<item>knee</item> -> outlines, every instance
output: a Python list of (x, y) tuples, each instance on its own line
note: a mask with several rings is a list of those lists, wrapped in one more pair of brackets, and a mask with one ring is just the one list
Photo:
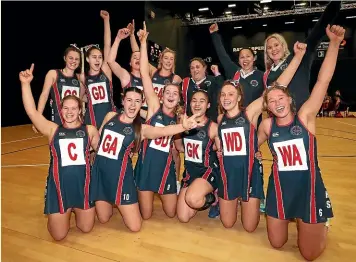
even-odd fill
[(152, 212), (142, 212), (141, 215), (144, 220), (147, 220), (151, 218), (152, 216)]
[(113, 214), (108, 215), (104, 215), (100, 214), (100, 215), (98, 214), (97, 216), (100, 223), (104, 224), (108, 222), (110, 219), (112, 215)]
[(94, 222), (90, 223), (77, 223), (77, 228), (81, 230), (84, 233), (88, 233), (92, 230), (94, 226)]
[(256, 230), (257, 226), (257, 224), (255, 223), (244, 223), (243, 226), (246, 232), (251, 233), (252, 233)]
[(54, 232), (50, 230), (49, 231), (49, 232), (52, 237), (55, 241), (60, 241), (64, 239), (67, 235), (69, 230), (60, 232)]
[(196, 195), (193, 193), (189, 194), (186, 194), (185, 200), (188, 205), (189, 206), (194, 209), (196, 209), (200, 208), (204, 205), (205, 201), (205, 199), (204, 197), (200, 197)]
[(279, 240), (271, 239), (269, 236), (269, 239), (270, 243), (273, 248), (278, 249), (282, 248), (287, 241), (287, 239), (283, 239)]
[(178, 211), (177, 215), (178, 219), (181, 223), (188, 223), (190, 221), (190, 217), (188, 215), (180, 214)]
[(325, 248), (325, 246), (318, 249), (306, 248), (302, 248), (304, 247), (299, 246), (299, 250), (302, 256), (308, 261), (312, 261), (318, 258), (323, 252)]
[(142, 223), (141, 222), (139, 223), (132, 223), (128, 225), (127, 224), (128, 229), (132, 232), (138, 232), (142, 229), (141, 228)]
[(300, 250), (301, 255), (308, 261), (312, 261), (318, 258), (322, 252), (318, 251), (317, 252), (312, 250)]
[(170, 218), (174, 218), (176, 215), (176, 210), (175, 209), (169, 210), (164, 209), (165, 214)]
[(234, 225), (236, 221), (223, 221), (222, 219), (222, 223), (225, 228), (232, 228)]

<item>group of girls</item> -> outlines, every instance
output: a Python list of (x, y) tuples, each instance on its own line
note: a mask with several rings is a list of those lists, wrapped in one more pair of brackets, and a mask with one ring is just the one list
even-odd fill
[[(42, 115), (46, 95), (41, 96), (37, 111), (30, 87), (34, 66), (20, 74), (24, 107), (36, 129), (48, 137), (51, 155), (50, 166), (46, 189), (45, 212), (48, 216), (48, 230), (55, 240), (63, 239), (68, 234), (71, 211), (76, 214), (76, 226), (84, 232), (89, 232), (94, 225), (95, 213), (101, 223), (107, 222), (113, 214), (113, 206), (117, 206), (125, 224), (132, 231), (140, 231), (142, 219), (148, 219), (152, 216), (154, 192), (159, 194), (164, 212), (169, 217), (177, 216), (181, 222), (187, 222), (200, 210), (206, 209), (217, 199), (213, 192), (217, 189), (220, 218), (225, 227), (230, 228), (236, 223), (238, 202), (241, 202), (241, 221), (246, 231), (252, 232), (257, 228), (260, 218), (259, 209), (263, 191), (260, 162), (255, 158), (260, 146), (267, 140), (273, 159), (272, 171), (269, 180), (266, 199), (267, 231), (270, 244), (276, 248), (282, 247), (288, 239), (288, 224), (290, 219), (297, 219), (299, 251), (308, 261), (318, 257), (325, 248), (327, 219), (333, 216), (330, 200), (322, 180), (317, 160), (315, 132), (315, 119), (335, 69), (339, 45), (343, 39), (345, 31), (342, 27), (329, 25), (331, 12), (336, 12), (335, 3), (331, 2), (308, 38), (305, 44), (296, 42), (292, 56), (282, 35), (274, 34), (266, 38), (265, 51), (267, 70), (265, 74), (253, 69), (254, 53), (249, 49), (241, 49), (239, 56), (240, 69), (229, 60), (218, 36), (216, 23), (209, 28), (217, 53), (231, 80), (223, 81), (217, 67), (213, 67), (214, 77), (206, 75), (206, 65), (201, 58), (193, 58), (190, 64), (191, 77), (182, 79), (174, 74), (175, 53), (170, 50), (163, 52), (158, 69), (153, 69), (148, 61), (146, 25), (138, 33), (140, 48), (136, 43), (133, 23), (120, 30), (111, 48), (109, 14), (105, 11), (100, 11), (104, 22), (104, 53), (96, 46), (92, 46), (87, 50), (86, 59), (90, 67), (88, 74), (77, 76), (73, 73), (80, 61), (80, 52), (73, 46), (65, 54), (66, 67), (62, 70), (50, 71), (46, 77), (44, 89), (53, 91), (58, 122), (46, 120)], [(316, 83), (310, 96), (308, 92), (309, 68), (318, 37), (322, 37), (321, 30), (329, 37), (330, 43)], [(120, 41), (129, 36), (133, 47), (130, 74), (115, 61)], [(123, 87), (122, 110), (118, 112), (112, 101), (112, 71), (119, 78)], [(181, 183), (182, 188), (177, 198), (176, 172), (173, 159), (175, 151), (184, 152), (184, 174)], [(134, 169), (131, 160), (132, 152), (138, 152), (138, 159)], [(83, 120), (83, 107), (80, 97), (87, 101), (87, 111)], [(261, 121), (262, 109), (269, 111), (270, 117)], [(96, 153), (91, 167), (90, 154), (91, 147)], [(180, 112), (179, 103), (183, 99), (185, 114)], [(217, 114), (218, 106), (221, 114)]]

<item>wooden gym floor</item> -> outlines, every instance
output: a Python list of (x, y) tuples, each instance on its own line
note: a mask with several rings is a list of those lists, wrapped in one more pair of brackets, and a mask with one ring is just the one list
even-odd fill
[[(280, 250), (274, 250), (270, 245), (267, 238), (265, 218), (262, 214), (260, 224), (254, 233), (247, 233), (242, 229), (240, 218), (232, 229), (225, 229), (219, 219), (211, 219), (207, 217), (207, 211), (201, 212), (187, 224), (180, 223), (177, 218), (169, 219), (163, 213), (158, 198), (155, 199), (154, 213), (151, 219), (143, 223), (142, 231), (138, 233), (130, 233), (125, 227), (117, 210), (110, 221), (103, 225), (96, 221), (93, 231), (84, 235), (75, 227), (73, 217), (70, 231), (66, 239), (57, 243), (51, 239), (46, 227), (46, 218), (43, 214), (44, 191), (49, 159), (47, 140), (39, 135), (35, 137), (30, 125), (2, 128), (2, 142), (1, 146), (2, 160), (1, 174), (2, 180), (2, 218), (1, 222), (2, 232), (2, 262), (30, 262), (34, 261), (53, 262), (67, 261), (104, 262), (114, 261), (127, 262), (157, 262), (192, 261), (196, 262), (209, 261), (275, 261), (303, 261), (296, 244), (296, 223), (290, 223), (289, 232), (289, 242)], [(331, 199), (335, 218), (331, 219), (331, 227), (329, 232), (327, 248), (318, 261), (355, 261), (356, 253), (356, 133), (356, 119), (338, 119), (324, 118), (317, 121), (317, 135), (319, 155), (319, 163), (324, 181)], [(263, 146), (265, 186), (270, 171), (271, 157), (266, 145)]]

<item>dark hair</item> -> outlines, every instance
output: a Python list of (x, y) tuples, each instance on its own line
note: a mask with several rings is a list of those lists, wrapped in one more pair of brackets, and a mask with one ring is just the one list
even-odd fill
[(97, 50), (101, 52), (102, 56), (103, 55), (103, 51), (98, 47), (95, 45), (93, 45), (85, 51), (86, 58), (87, 56), (88, 58), (93, 50)]
[(203, 67), (207, 67), (207, 66), (206, 62), (201, 58), (199, 57), (195, 57), (191, 59), (189, 64), (190, 66), (193, 61), (197, 61), (203, 65)]
[[(133, 125), (135, 134), (134, 151), (134, 152), (138, 152), (140, 147), (141, 139), (141, 130), (142, 126), (140, 114), (138, 113), (133, 121)], [(141, 90), (139, 88), (135, 87), (127, 87), (129, 88), (125, 88), (123, 92), (123, 96), (125, 99), (126, 94), (129, 92), (134, 92), (140, 94), (142, 100), (143, 98), (143, 94)]]
[(238, 81), (232, 80), (225, 80), (220, 90), (218, 98), (218, 110), (219, 114), (222, 114), (227, 113), (221, 104), (220, 96), (221, 97), (222, 88), (227, 85), (231, 85), (234, 86), (238, 93), (241, 97), (241, 100), (238, 102), (239, 110), (243, 110), (243, 102), (244, 98), (242, 86)]
[(245, 47), (247, 48), (243, 48), (238, 51), (237, 57), (240, 57), (240, 54), (242, 50), (249, 50), (252, 54), (254, 58), (256, 55), (254, 51), (249, 47)]
[(79, 49), (73, 46), (70, 46), (66, 48), (64, 52), (64, 57), (65, 57), (67, 56), (69, 52), (73, 51), (78, 53), (81, 58), (81, 53)]
[(200, 93), (204, 94), (205, 98), (206, 97), (208, 104), (209, 102), (209, 97), (208, 92), (204, 89), (198, 89), (196, 90), (193, 91), (192, 99), (193, 97), (196, 93)]
[(64, 97), (63, 98), (61, 102), (61, 108), (63, 108), (63, 106), (64, 102), (71, 99), (76, 101), (78, 103), (79, 111), (80, 109), (79, 117), (79, 121), (83, 123), (84, 119), (83, 112), (83, 105), (82, 100), (78, 97), (74, 95), (68, 95)]

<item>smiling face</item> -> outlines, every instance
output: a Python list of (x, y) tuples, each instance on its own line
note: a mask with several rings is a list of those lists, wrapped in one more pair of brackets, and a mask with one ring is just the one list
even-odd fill
[(63, 99), (62, 105), (61, 114), (63, 118), (66, 123), (75, 123), (76, 121), (80, 121), (81, 108), (77, 100), (76, 99), (67, 97), (68, 98)]
[(175, 54), (169, 51), (166, 51), (162, 52), (162, 57), (161, 57), (159, 62), (161, 65), (161, 67), (168, 71), (172, 71), (173, 73), (174, 68), (175, 58)]
[(202, 63), (203, 62), (197, 60), (193, 60), (190, 64), (190, 73), (194, 81), (197, 81), (195, 82), (202, 80), (206, 75), (206, 65)]
[(86, 59), (89, 64), (90, 68), (90, 70), (95, 71), (93, 72), (97, 72), (101, 69), (103, 62), (103, 56), (101, 51), (95, 48), (94, 48), (90, 50)]
[(254, 59), (254, 55), (250, 49), (241, 49), (239, 53), (239, 63), (242, 68), (244, 71), (248, 71), (252, 69), (253, 67)]
[(274, 114), (272, 115), (274, 115), (279, 118), (283, 118), (290, 114), (292, 111), (291, 112), (292, 99), (287, 93), (280, 89), (274, 89), (267, 93), (265, 100), (265, 102), (267, 105), (268, 110)]
[(207, 110), (210, 106), (209, 100), (208, 99), (208, 95), (202, 91), (198, 91), (193, 94), (190, 104), (191, 110), (193, 114), (197, 114), (197, 117), (200, 117), (205, 115)]
[(66, 68), (67, 68), (74, 71), (75, 70), (77, 69), (80, 63), (80, 53), (77, 51), (72, 50), (67, 53), (64, 58), (66, 64)]
[(130, 61), (130, 65), (132, 69), (132, 70), (136, 70), (139, 71), (140, 69), (140, 52), (136, 52), (132, 53)]
[(220, 103), (223, 109), (228, 112), (229, 111), (233, 110), (237, 107), (239, 107), (239, 101), (240, 103), (242, 97), (237, 88), (231, 84), (227, 84), (222, 87), (220, 95)]
[(142, 94), (139, 93), (134, 91), (127, 91), (125, 95), (123, 100), (123, 104), (124, 112), (127, 117), (131, 119), (134, 119), (138, 113), (141, 108), (142, 104)]
[(164, 89), (162, 97), (163, 105), (169, 110), (173, 109), (176, 107), (180, 100), (179, 90), (179, 86), (173, 85), (167, 85)]
[(285, 53), (283, 44), (280, 40), (275, 37), (272, 37), (268, 39), (266, 45), (266, 49), (268, 57), (276, 64), (284, 57), (284, 53)]

